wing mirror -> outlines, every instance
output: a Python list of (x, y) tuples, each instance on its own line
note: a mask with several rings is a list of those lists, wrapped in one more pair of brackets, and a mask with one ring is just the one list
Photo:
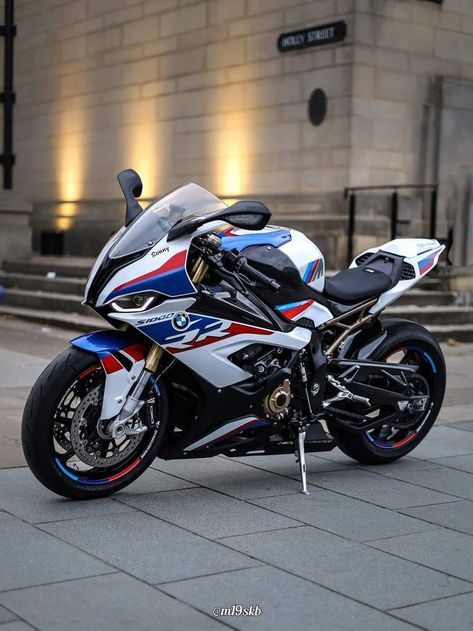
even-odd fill
[(260, 202), (250, 201), (238, 201), (223, 212), (221, 218), (235, 227), (250, 230), (261, 230), (266, 226), (272, 214), (267, 207)]
[(143, 186), (141, 179), (138, 173), (132, 169), (127, 169), (119, 172), (117, 176), (118, 181), (124, 195), (126, 203), (125, 226), (129, 225), (143, 210), (141, 206), (136, 199), (141, 195)]
[(271, 212), (263, 203), (252, 201), (239, 201), (229, 207), (212, 214), (207, 215), (203, 217), (195, 217), (185, 218), (176, 224), (169, 232), (167, 241), (170, 241), (187, 234), (191, 234), (198, 228), (206, 223), (218, 220), (228, 223), (236, 227), (251, 230), (261, 230), (266, 226), (271, 216)]

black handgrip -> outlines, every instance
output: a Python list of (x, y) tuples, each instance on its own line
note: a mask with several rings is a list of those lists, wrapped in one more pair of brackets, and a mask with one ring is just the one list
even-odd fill
[(248, 277), (251, 278), (264, 285), (276, 292), (282, 287), (274, 280), (262, 273), (258, 270), (248, 264), (245, 257), (240, 257), (239, 261), (235, 267), (235, 271), (239, 272), (240, 271)]

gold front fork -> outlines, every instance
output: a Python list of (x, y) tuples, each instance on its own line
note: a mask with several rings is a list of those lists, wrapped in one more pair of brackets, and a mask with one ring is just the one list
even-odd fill
[(196, 284), (200, 283), (205, 275), (208, 269), (208, 265), (200, 255), (196, 260), (193, 267), (191, 272), (192, 276), (192, 283)]
[(154, 342), (151, 349), (146, 358), (145, 369), (153, 373), (157, 372), (158, 365), (163, 353), (163, 348)]
[[(146, 359), (145, 366), (146, 370), (156, 373), (160, 360), (163, 354), (163, 348), (154, 342)], [(208, 265), (200, 255), (195, 262), (191, 272), (192, 278), (192, 282), (195, 284), (200, 283), (208, 269)]]

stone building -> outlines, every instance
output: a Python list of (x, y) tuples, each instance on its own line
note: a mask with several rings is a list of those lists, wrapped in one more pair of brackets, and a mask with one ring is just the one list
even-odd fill
[[(15, 184), (34, 205), (33, 224), (36, 250), (51, 232), (63, 233), (65, 253), (94, 255), (106, 237), (122, 223), (123, 208), (115, 175), (121, 168), (134, 167), (144, 179), (143, 199), (149, 199), (191, 179), (227, 199), (250, 197), (264, 200), (273, 210), (276, 221), (302, 227), (327, 251), (329, 265), (343, 265), (346, 257), (346, 205), (342, 195), (345, 187), (439, 182), (438, 232), (443, 237), (449, 225), (468, 223), (473, 152), (473, 0), (230, 0), (16, 0), (15, 85), (17, 100), (15, 108)], [(378, 242), (390, 237), (385, 192), (358, 199), (357, 250), (374, 237)], [(428, 206), (420, 193), (405, 191), (400, 198), (400, 231), (413, 236), (428, 232)], [(343, 22), (346, 33), (334, 42), (329, 30), (318, 34), (318, 45), (280, 52), (277, 45), (280, 34), (294, 33), (293, 44), (302, 30), (321, 28)], [(315, 102), (316, 125), (309, 119), (308, 101), (316, 89), (327, 97)]]

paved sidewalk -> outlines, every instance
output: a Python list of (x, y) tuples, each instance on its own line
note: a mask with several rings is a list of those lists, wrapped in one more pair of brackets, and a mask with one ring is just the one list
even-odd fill
[[(67, 332), (41, 330), (31, 325), (0, 321), (0, 396), (4, 413), (0, 420), (0, 460), (6, 468), (0, 471), (0, 631), (18, 631), (31, 628), (48, 630), (209, 629), (225, 628), (346, 630), (473, 629), (473, 417), (470, 346), (447, 348), (451, 381), (442, 420), (453, 424), (436, 426), (413, 456), (383, 467), (361, 467), (338, 451), (308, 456), (310, 497), (299, 494), (298, 470), (292, 456), (255, 457), (232, 460), (222, 457), (182, 462), (157, 461), (138, 481), (111, 499), (73, 503), (56, 497), (41, 487), (22, 464), (18, 433), (20, 412), (30, 384), (47, 361), (64, 347)], [(261, 607), (259, 617), (213, 615), (214, 608), (235, 605)]]

